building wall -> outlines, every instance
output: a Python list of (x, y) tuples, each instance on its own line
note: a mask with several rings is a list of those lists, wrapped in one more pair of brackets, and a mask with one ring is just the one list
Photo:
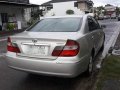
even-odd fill
[(74, 9), (74, 1), (70, 2), (65, 2), (53, 3), (53, 8), (56, 12), (56, 15), (60, 15), (62, 12), (65, 16), (67, 10), (72, 9)]
[[(52, 3), (50, 4), (53, 4), (53, 9), (49, 10), (45, 9), (45, 11), (43, 13), (44, 16), (55, 16), (53, 15), (57, 16), (66, 15), (66, 11), (70, 9), (73, 10), (74, 10), (75, 14), (80, 14), (83, 13), (81, 14), (85, 13), (85, 11), (93, 12), (92, 11), (93, 5), (89, 6), (91, 5), (87, 5), (89, 4), (85, 2), (79, 2), (77, 6), (76, 6), (75, 2), (78, 2), (76, 1), (66, 1), (68, 2), (64, 2)], [(47, 6), (44, 7), (47, 8)]]
[(90, 11), (91, 9), (90, 5), (89, 7), (87, 3), (78, 3), (78, 8), (82, 10), (83, 11)]
[(31, 18), (31, 8), (27, 8), (23, 11), (25, 11), (24, 14), (25, 21), (29, 22)]
[(24, 9), (17, 7), (12, 6), (14, 7), (11, 6), (7, 6), (3, 5), (5, 6), (0, 6), (0, 13), (8, 13), (8, 15), (16, 14), (15, 15), (17, 20), (21, 20), (22, 22), (22, 10)]
[(105, 6), (105, 9), (108, 11), (115, 11), (116, 7), (114, 6)]
[[(14, 21), (14, 22), (18, 23), (18, 22), (22, 24), (22, 27), (25, 27), (24, 24), (25, 26), (24, 21), (25, 21), (24, 18), (23, 12), (23, 8), (19, 7), (11, 6), (7, 6), (3, 5), (5, 6), (0, 5), (0, 14), (3, 13), (7, 13), (10, 21)], [(12, 19), (11, 17), (12, 15)], [(0, 21), (1, 23), (1, 19)], [(10, 18), (11, 18), (11, 19), (10, 20)]]
[(89, 9), (86, 3), (78, 3), (78, 8), (79, 8), (83, 11), (88, 11)]
[(62, 16), (66, 15), (66, 11), (69, 10), (73, 10), (75, 14), (80, 14), (84, 12), (80, 12), (82, 11), (73, 5), (75, 5), (75, 1), (70, 1), (68, 2), (69, 1), (65, 2), (53, 3), (53, 9), (52, 9), (49, 11), (48, 12), (45, 16)]
[(116, 14), (115, 10), (116, 12), (116, 7), (111, 5), (112, 6), (105, 6), (106, 14), (109, 15), (116, 15)]

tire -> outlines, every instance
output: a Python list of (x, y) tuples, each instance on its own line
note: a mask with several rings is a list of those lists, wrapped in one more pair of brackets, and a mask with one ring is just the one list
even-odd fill
[(89, 59), (89, 62), (88, 67), (85, 73), (87, 76), (91, 76), (93, 72), (93, 58), (92, 55)]
[(103, 43), (99, 51), (99, 52), (103, 52), (104, 48), (104, 43)]
[(103, 52), (104, 48), (105, 36), (104, 34), (104, 40), (102, 45), (99, 51), (99, 52)]

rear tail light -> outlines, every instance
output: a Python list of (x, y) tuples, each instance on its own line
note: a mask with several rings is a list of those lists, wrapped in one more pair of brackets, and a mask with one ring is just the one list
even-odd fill
[(65, 57), (69, 57), (76, 56), (79, 52), (79, 45), (76, 41), (70, 40), (68, 40), (65, 46), (56, 46), (54, 50), (53, 51), (52, 56), (56, 56)]
[(7, 51), (11, 52), (20, 53), (20, 51), (17, 45), (17, 44), (11, 42), (10, 36), (9, 38), (8, 36), (7, 45)]

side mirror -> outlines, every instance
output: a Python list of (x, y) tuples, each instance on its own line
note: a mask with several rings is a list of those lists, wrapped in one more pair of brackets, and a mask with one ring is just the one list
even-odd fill
[(101, 29), (102, 27), (103, 29), (106, 28), (106, 25), (101, 25)]

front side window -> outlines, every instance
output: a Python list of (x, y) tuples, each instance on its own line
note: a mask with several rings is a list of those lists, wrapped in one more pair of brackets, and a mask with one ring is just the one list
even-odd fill
[(74, 32), (78, 31), (81, 27), (82, 23), (82, 18), (48, 18), (44, 19), (40, 21), (36, 24), (31, 27), (28, 31), (35, 32)]

